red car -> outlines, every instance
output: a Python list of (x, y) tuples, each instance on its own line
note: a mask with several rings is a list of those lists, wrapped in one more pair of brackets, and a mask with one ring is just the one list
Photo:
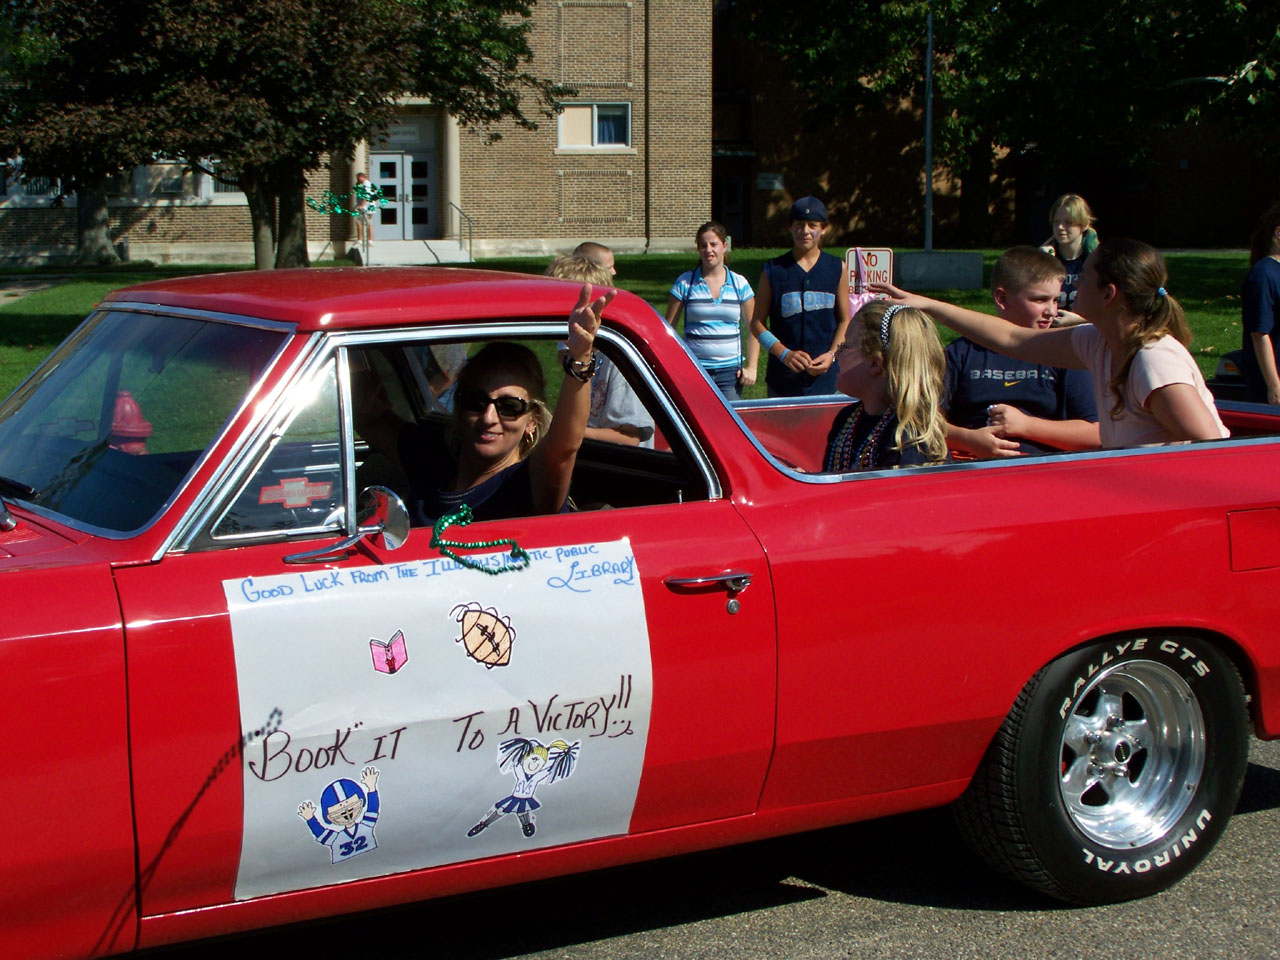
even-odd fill
[(643, 301), (622, 292), (607, 308), (597, 342), (656, 423), (652, 447), (587, 440), (575, 464), (572, 512), (409, 530), (410, 477), (358, 432), (358, 392), (375, 383), (387, 404), (434, 443), (447, 444), (442, 348), (502, 338), (533, 342), (560, 383), (555, 351), (578, 290), (561, 281), (451, 269), (239, 273), (148, 284), (116, 292), (0, 408), (0, 566), (7, 589), (0, 648), (6, 729), (32, 747), (9, 760), (9, 794), (24, 810), (6, 856), (4, 945), (17, 956), (98, 955), (619, 864), (959, 801), (959, 823), (992, 862), (1043, 892), (1077, 902), (1119, 901), (1169, 887), (1207, 853), (1231, 816), (1245, 770), (1248, 735), (1280, 736), (1280, 444), (1280, 418), (1260, 407), (1223, 404), (1232, 441), (836, 475), (815, 472), (839, 398), (725, 404), (673, 332)]

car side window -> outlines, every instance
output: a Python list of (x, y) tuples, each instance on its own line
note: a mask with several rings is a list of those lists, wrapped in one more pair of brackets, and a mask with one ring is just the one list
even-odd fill
[(213, 539), (253, 535), (317, 531), (340, 531), (343, 527), (344, 492), (336, 367), (336, 360), (331, 360), (312, 380), (306, 397), (294, 408), (283, 431), (214, 525)]
[[(357, 486), (375, 482), (393, 488), (410, 506), (410, 515), (420, 515), (411, 502), (430, 483), (447, 483), (451, 473), (457, 424), (466, 414), (452, 406), (452, 391), (436, 393), (437, 382), (425, 360), (428, 343), (417, 341), (350, 351), (356, 430)], [(590, 424), (612, 412), (637, 430), (641, 443), (613, 438), (607, 430), (595, 435), (591, 429), (578, 454), (570, 492), (570, 509), (582, 510), (642, 506), (708, 498), (708, 486), (690, 450), (670, 443), (667, 436), (675, 436), (671, 411), (623, 350), (613, 343), (602, 339), (596, 344), (608, 362), (601, 365), (607, 375), (593, 380)], [(423, 465), (442, 465), (433, 475), (395, 477), (387, 472), (401, 467), (395, 434), (361, 416), (363, 403), (389, 409), (396, 419), (415, 428), (418, 441), (431, 449), (411, 470), (421, 473)], [(547, 408), (554, 411), (564, 376), (557, 340), (545, 338), (517, 340), (537, 357), (545, 383)], [(457, 343), (431, 341), (432, 355), (444, 346), (456, 351)], [(468, 344), (468, 353), (473, 357), (485, 344), (477, 340)], [(421, 384), (431, 383), (432, 402), (421, 396)]]

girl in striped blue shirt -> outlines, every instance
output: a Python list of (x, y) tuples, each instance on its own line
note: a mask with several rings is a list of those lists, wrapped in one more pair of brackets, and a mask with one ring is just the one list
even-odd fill
[(745, 364), (742, 347), (743, 331), (749, 329), (754, 303), (754, 293), (748, 280), (727, 268), (727, 235), (723, 225), (711, 220), (698, 229), (695, 239), (701, 263), (696, 268), (680, 275), (670, 290), (665, 320), (673, 326), (682, 310), (684, 314), (684, 337), (691, 352), (728, 400), (741, 399), (741, 389), (755, 383), (760, 343), (753, 337), (748, 337)]

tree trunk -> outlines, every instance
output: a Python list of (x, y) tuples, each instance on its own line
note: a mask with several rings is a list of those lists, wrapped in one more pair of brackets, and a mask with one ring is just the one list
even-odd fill
[(310, 267), (306, 238), (305, 175), (301, 168), (281, 172), (278, 178), (279, 220), (280, 227), (276, 255), (276, 268)]
[(78, 253), (77, 262), (81, 264), (115, 264), (121, 262), (111, 241), (109, 229), (110, 225), (107, 201), (107, 177), (101, 176), (78, 182), (76, 188), (77, 202)]
[(965, 152), (965, 169), (960, 172), (961, 188), (959, 204), (959, 242), (969, 245), (989, 244), (991, 235), (990, 200), (991, 180), (994, 170), (994, 155), (989, 138), (981, 136)]
[(253, 236), (255, 270), (273, 269), (276, 232), (276, 199), (261, 172), (254, 168), (244, 168), (238, 178), (250, 210)]

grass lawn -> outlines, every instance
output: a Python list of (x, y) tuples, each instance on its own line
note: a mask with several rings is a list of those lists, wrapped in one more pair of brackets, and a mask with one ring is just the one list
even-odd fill
[[(0, 279), (48, 280), (56, 285), (8, 303), (0, 297), (0, 396), (5, 396), (67, 335), (109, 290), (150, 280), (233, 269), (203, 265), (163, 266), (131, 264), (113, 268), (66, 268), (27, 270), (0, 270)], [(1191, 349), (1207, 378), (1212, 375), (1220, 354), (1240, 347), (1240, 312), (1239, 291), (1247, 269), (1247, 254), (1242, 251), (1167, 254), (1171, 276), (1169, 290), (1185, 307), (1195, 335)], [(698, 260), (692, 250), (687, 254), (618, 255), (617, 260), (617, 285), (644, 298), (662, 313), (665, 309), (669, 287), (678, 274), (693, 267)], [(744, 249), (735, 252), (730, 266), (756, 284), (765, 260), (782, 253), (782, 249)], [(475, 263), (475, 267), (540, 274), (549, 260), (548, 256), (486, 259)], [(922, 291), (978, 310), (993, 310), (987, 291)], [(999, 250), (983, 251), (986, 279)], [(756, 385), (747, 396), (763, 396), (763, 369)], [(949, 331), (942, 330), (944, 342), (953, 338)]]

